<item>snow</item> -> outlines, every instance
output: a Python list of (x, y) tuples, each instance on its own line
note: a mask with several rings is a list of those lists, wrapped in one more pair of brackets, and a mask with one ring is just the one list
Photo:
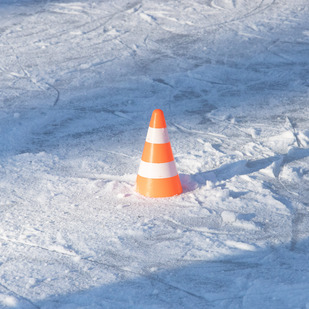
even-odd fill
[[(309, 29), (307, 0), (269, 0), (153, 1), (0, 0), (0, 308), (66, 308), (309, 308), (309, 202)], [(134, 185), (152, 111), (157, 108), (164, 111), (176, 163), (184, 191), (182, 195), (161, 199), (144, 198), (135, 192)]]

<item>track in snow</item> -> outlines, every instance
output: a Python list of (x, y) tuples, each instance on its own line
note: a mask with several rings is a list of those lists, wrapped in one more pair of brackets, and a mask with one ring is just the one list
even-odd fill
[[(258, 308), (269, 306), (276, 308), (308, 308), (308, 213), (309, 157), (308, 104), (308, 49), (309, 39), (306, 0), (294, 2), (228, 0), (164, 2), (139, 1), (130, 3), (109, 1), (26, 1), (2, 1), (0, 5), (0, 55), (0, 135), (0, 256), (0, 306), (22, 308), (53, 308), (57, 307), (114, 308), (141, 307), (180, 308), (229, 307)], [(134, 183), (150, 116), (154, 108), (164, 109), (176, 162), (185, 193), (172, 199), (149, 200), (134, 192)]]

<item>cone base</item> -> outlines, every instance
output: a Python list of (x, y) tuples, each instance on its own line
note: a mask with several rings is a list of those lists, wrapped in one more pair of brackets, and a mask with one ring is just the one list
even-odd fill
[(152, 197), (156, 198), (163, 197), (169, 197), (180, 194), (183, 192), (180, 180), (179, 175), (174, 176), (174, 177), (159, 179), (146, 178), (139, 175), (137, 175), (136, 186), (136, 191), (141, 194), (147, 197)]

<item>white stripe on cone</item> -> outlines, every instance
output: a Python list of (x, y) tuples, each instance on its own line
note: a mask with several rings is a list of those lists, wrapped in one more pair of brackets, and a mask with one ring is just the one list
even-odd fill
[(151, 163), (145, 162), (141, 160), (141, 161), (138, 173), (141, 176), (146, 178), (159, 179), (173, 177), (177, 175), (178, 175), (176, 168), (175, 161), (173, 161), (165, 163)]
[(165, 128), (155, 128), (149, 127), (147, 135), (146, 140), (148, 143), (159, 144), (164, 144), (169, 142), (169, 138), (167, 129)]

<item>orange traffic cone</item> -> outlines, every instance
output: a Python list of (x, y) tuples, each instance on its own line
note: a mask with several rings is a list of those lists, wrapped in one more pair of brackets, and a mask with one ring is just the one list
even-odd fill
[(139, 169), (136, 182), (136, 191), (145, 196), (150, 197), (170, 197), (182, 193), (182, 187), (176, 167), (169, 139), (164, 116), (163, 111), (159, 109), (153, 111), (150, 123)]

